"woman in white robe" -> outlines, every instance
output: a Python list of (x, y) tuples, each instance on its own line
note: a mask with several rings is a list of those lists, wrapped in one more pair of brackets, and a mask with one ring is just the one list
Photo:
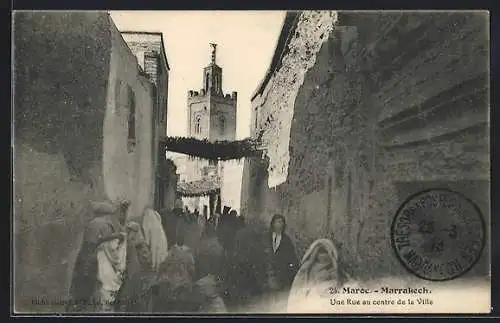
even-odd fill
[(96, 291), (97, 295), (96, 296), (97, 304), (94, 304), (98, 312), (115, 312), (115, 301), (124, 279), (124, 273), (126, 268), (127, 244), (126, 236), (118, 237), (111, 236), (110, 238), (100, 243), (97, 249), (98, 275), (98, 287)]
[(334, 243), (328, 239), (319, 239), (312, 243), (302, 258), (300, 267), (293, 281), (291, 289), (288, 297), (287, 312), (291, 313), (310, 312), (323, 312), (328, 309), (330, 294), (332, 288), (339, 288), (345, 284), (349, 277), (339, 266), (339, 253)]
[(146, 208), (143, 215), (142, 220), (142, 227), (145, 240), (150, 249), (152, 258), (152, 266), (154, 271), (158, 272), (161, 263), (163, 263), (167, 257), (168, 253), (168, 244), (166, 235), (163, 228), (162, 221), (160, 214), (151, 208)]

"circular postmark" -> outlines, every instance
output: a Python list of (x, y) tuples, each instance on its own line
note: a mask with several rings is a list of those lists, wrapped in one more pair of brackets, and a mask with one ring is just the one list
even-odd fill
[(419, 278), (434, 281), (443, 281), (455, 279), (463, 275), (475, 265), (481, 256), (485, 243), (485, 224), (479, 208), (470, 200), (458, 193), (445, 189), (432, 189), (417, 193), (406, 200), (398, 210), (393, 220), (391, 228), (391, 243), (397, 257), (404, 267)]

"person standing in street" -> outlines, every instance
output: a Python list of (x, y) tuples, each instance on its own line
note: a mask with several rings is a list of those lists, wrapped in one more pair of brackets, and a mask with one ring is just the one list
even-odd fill
[(126, 218), (129, 202), (125, 201), (118, 203), (110, 201), (103, 201), (97, 202), (93, 201), (90, 204), (95, 216), (85, 228), (82, 246), (77, 257), (73, 274), (70, 292), (71, 301), (67, 310), (73, 312), (111, 312), (114, 308), (115, 294), (119, 291), (123, 278), (126, 265), (126, 235), (124, 226)]
[(286, 307), (286, 300), (298, 267), (298, 261), (293, 243), (286, 233), (286, 221), (284, 216), (280, 214), (275, 214), (271, 219), (266, 250), (268, 257), (268, 291), (270, 298), (271, 311), (281, 311), (281, 309)]
[(312, 312), (325, 311), (325, 300), (330, 299), (330, 288), (336, 288), (341, 289), (348, 281), (350, 286), (358, 285), (347, 272), (340, 261), (340, 254), (336, 245), (332, 240), (322, 238), (313, 242), (304, 255), (301, 261), (300, 267), (295, 277), (289, 294), (287, 308), (288, 313)]
[(145, 240), (150, 250), (151, 255), (152, 267), (155, 272), (158, 272), (159, 268), (161, 264), (166, 258), (168, 254), (168, 244), (166, 235), (164, 231), (161, 217), (159, 213), (153, 209), (149, 207), (147, 207), (144, 212), (142, 219), (142, 228)]

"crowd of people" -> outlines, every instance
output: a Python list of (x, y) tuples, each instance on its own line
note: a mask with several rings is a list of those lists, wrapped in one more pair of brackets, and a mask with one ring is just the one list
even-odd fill
[[(73, 273), (68, 312), (153, 313), (224, 313), (250, 310), (252, 304), (262, 304), (254, 310), (261, 312), (292, 312), (297, 310), (296, 304), (305, 304), (307, 299), (326, 296), (330, 288), (340, 286), (350, 279), (339, 263), (339, 254), (335, 243), (328, 239), (319, 239), (311, 245), (299, 262), (294, 244), (286, 232), (286, 218), (280, 214), (273, 215), (268, 230), (245, 224), (244, 217), (228, 207), (208, 219), (196, 212), (176, 208), (170, 211), (146, 208), (140, 216), (127, 216), (130, 202), (124, 201), (118, 202), (104, 201), (90, 203), (95, 215), (86, 228)], [(193, 234), (194, 228), (201, 228), (199, 234)]]

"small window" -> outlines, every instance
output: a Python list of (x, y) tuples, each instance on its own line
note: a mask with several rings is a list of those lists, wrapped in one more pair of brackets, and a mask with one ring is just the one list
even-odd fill
[(258, 129), (258, 108), (255, 108), (255, 129)]
[(226, 123), (225, 118), (224, 116), (220, 116), (219, 119), (220, 134), (223, 135), (225, 134), (225, 128), (226, 124), (224, 123)]
[(198, 116), (196, 119), (195, 128), (195, 133), (199, 134), (200, 132), (201, 134), (201, 117)]
[(128, 133), (129, 151), (133, 150), (134, 145), (135, 147), (136, 137), (136, 109), (135, 94), (133, 90), (129, 85), (128, 87), (128, 105), (129, 109), (128, 126)]
[(205, 88), (207, 92), (209, 89), (209, 73), (206, 74), (205, 83)]

